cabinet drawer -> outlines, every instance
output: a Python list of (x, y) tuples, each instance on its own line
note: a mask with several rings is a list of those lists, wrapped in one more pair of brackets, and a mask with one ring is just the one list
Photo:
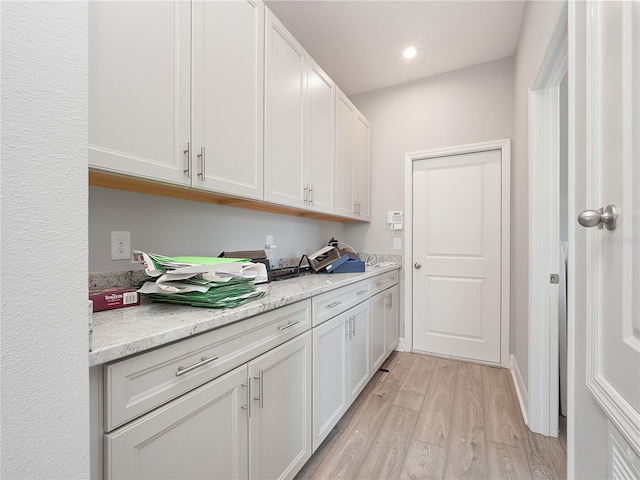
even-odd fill
[(106, 430), (110, 431), (140, 415), (256, 357), (311, 328), (311, 300), (305, 300), (191, 338), (106, 366)]
[(371, 295), (374, 295), (398, 283), (398, 270), (394, 270), (381, 275), (371, 278)]
[(314, 327), (339, 314), (367, 299), (370, 295), (370, 288), (368, 279), (331, 291), (321, 294), (312, 298), (313, 312), (313, 325)]

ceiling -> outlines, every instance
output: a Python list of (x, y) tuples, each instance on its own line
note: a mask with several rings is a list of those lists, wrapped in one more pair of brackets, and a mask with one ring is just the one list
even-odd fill
[[(415, 1), (393, 0), (378, 1), (326, 0), (265, 0), (266, 4), (316, 61), (332, 78), (348, 96), (354, 95), (514, 55), (525, 1), (516, 0), (500, 1)], [(411, 61), (402, 57), (403, 48), (414, 45), (418, 53)]]

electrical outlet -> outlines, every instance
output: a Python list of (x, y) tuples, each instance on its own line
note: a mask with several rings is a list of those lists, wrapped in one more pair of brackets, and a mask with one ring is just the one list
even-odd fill
[(268, 245), (272, 245), (274, 243), (274, 239), (273, 235), (266, 235), (266, 239), (265, 244)]
[(130, 231), (111, 231), (111, 260), (129, 260), (131, 257), (131, 252)]
[(393, 248), (397, 250), (398, 250), (402, 249), (401, 240), (401, 238), (394, 238), (393, 241)]

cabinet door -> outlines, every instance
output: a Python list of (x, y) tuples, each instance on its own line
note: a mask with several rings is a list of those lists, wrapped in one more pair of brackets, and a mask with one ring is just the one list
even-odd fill
[(311, 401), (312, 379), (311, 332), (309, 331), (274, 349), (249, 363), (249, 373), (251, 380), (251, 409), (249, 458), (250, 465), (249, 478), (254, 479), (292, 479), (311, 455)]
[(370, 309), (369, 302), (364, 302), (345, 313), (350, 320), (350, 338), (348, 348), (348, 383), (349, 405), (352, 403), (366, 385), (371, 377), (370, 362)]
[(386, 354), (385, 358), (397, 347), (399, 340), (399, 290), (398, 285), (396, 285), (389, 289), (385, 295), (388, 295), (387, 306), (385, 313), (385, 336)]
[(190, 135), (190, 79), (191, 3), (178, 1), (133, 1), (129, 2), (93, 1), (89, 3), (89, 166), (101, 169), (179, 184), (189, 184), (190, 180), (184, 171), (188, 165), (188, 155), (182, 152), (187, 149)]
[(307, 105), (308, 130), (307, 137), (307, 161), (306, 184), (309, 190), (307, 194), (309, 208), (316, 211), (327, 213), (334, 213), (334, 147), (335, 89), (335, 84), (320, 68), (313, 60), (309, 59), (309, 64), (307, 80), (308, 84)]
[(356, 204), (357, 217), (361, 220), (370, 220), (370, 126), (367, 120), (358, 111), (354, 117), (353, 158), (353, 170), (354, 200)]
[(266, 8), (265, 45), (265, 200), (271, 202), (299, 208), (305, 208), (303, 188), (304, 182), (303, 166), (305, 159), (305, 131), (306, 53), (300, 45), (270, 11)]
[(248, 422), (246, 409), (241, 408), (248, 402), (247, 385), (247, 367), (243, 366), (217, 379), (212, 381), (123, 427), (105, 436), (106, 440), (106, 478), (111, 479), (171, 479), (184, 478), (237, 479), (247, 478), (248, 460)]
[(380, 367), (386, 358), (387, 351), (385, 337), (385, 328), (387, 308), (388, 296), (388, 292), (381, 292), (371, 298), (371, 352), (372, 374)]
[(355, 217), (355, 209), (354, 205), (352, 176), (353, 162), (353, 116), (355, 111), (355, 107), (341, 91), (337, 88), (336, 99), (336, 118), (335, 141), (336, 156), (335, 159), (335, 214), (348, 217)]
[(345, 412), (347, 408), (347, 343), (349, 336), (349, 323), (345, 314), (339, 315), (317, 327), (313, 329), (313, 451), (316, 450)]
[(264, 6), (258, 2), (244, 0), (240, 1), (193, 1), (193, 95), (192, 118), (192, 179), (195, 187), (256, 199), (263, 199), (263, 78)]

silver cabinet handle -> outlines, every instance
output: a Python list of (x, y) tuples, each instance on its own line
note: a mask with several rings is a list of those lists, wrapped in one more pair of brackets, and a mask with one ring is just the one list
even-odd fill
[(349, 320), (350, 338), (354, 337), (355, 336), (354, 319), (352, 315), (351, 317), (350, 315)]
[(183, 154), (187, 154), (187, 168), (183, 170), (184, 174), (185, 172), (190, 180), (191, 176), (191, 157), (190, 142), (188, 142), (186, 150), (183, 150)]
[(420, 269), (422, 267), (421, 263), (417, 262), (414, 265), (415, 269)]
[(364, 289), (359, 291), (358, 290), (357, 295), (362, 295), (368, 292), (366, 291), (368, 290)]
[(357, 334), (356, 329), (356, 317), (354, 316), (352, 316), (352, 325), (353, 337), (356, 337)]
[(314, 194), (313, 185), (309, 185), (309, 202), (312, 207), (314, 204), (314, 198), (313, 192)]
[(327, 305), (328, 308), (333, 308), (341, 304), (343, 302), (339, 301), (334, 301), (336, 302), (332, 302), (332, 303)]
[(611, 204), (597, 210), (585, 210), (580, 213), (578, 217), (578, 222), (583, 226), (589, 228), (596, 226), (601, 230), (604, 225), (607, 230), (615, 230), (617, 221), (619, 216), (619, 210), (615, 205)]
[(201, 147), (200, 155), (199, 153), (197, 156), (201, 162), (201, 172), (197, 175), (204, 181), (206, 180), (205, 165), (206, 161), (205, 156), (205, 147)]
[(289, 322), (285, 325), (278, 325), (278, 329), (281, 331), (284, 331), (296, 325), (301, 321), (297, 320), (295, 321), (291, 321)]
[(391, 309), (393, 304), (393, 297), (392, 293), (389, 293), (387, 296), (388, 299), (387, 306), (388, 309)]
[(384, 284), (384, 281), (378, 281), (377, 283), (376, 281), (376, 286), (380, 286)]
[(211, 357), (201, 357), (201, 361), (190, 366), (186, 367), (179, 366), (175, 374), (176, 376), (180, 376), (190, 372), (193, 370), (203, 366), (218, 359), (218, 355)]
[(357, 215), (357, 202), (354, 202), (353, 207), (353, 211), (354, 215)]
[(309, 204), (309, 189), (308, 185), (305, 185), (304, 188), (304, 202), (305, 204)]
[(246, 402), (245, 404), (241, 404), (241, 408), (247, 411), (247, 417), (250, 418), (250, 380), (251, 379), (247, 378), (247, 381), (242, 383), (241, 384), (242, 387), (246, 388)]
[(258, 401), (259, 403), (259, 408), (263, 408), (264, 407), (263, 398), (263, 389), (264, 377), (264, 373), (262, 369), (260, 369), (258, 373), (258, 377), (254, 376), (254, 379), (258, 380), (258, 396), (254, 396), (253, 399)]
[(351, 338), (350, 320), (350, 316), (345, 322), (344, 324), (345, 326), (345, 335), (350, 338)]

